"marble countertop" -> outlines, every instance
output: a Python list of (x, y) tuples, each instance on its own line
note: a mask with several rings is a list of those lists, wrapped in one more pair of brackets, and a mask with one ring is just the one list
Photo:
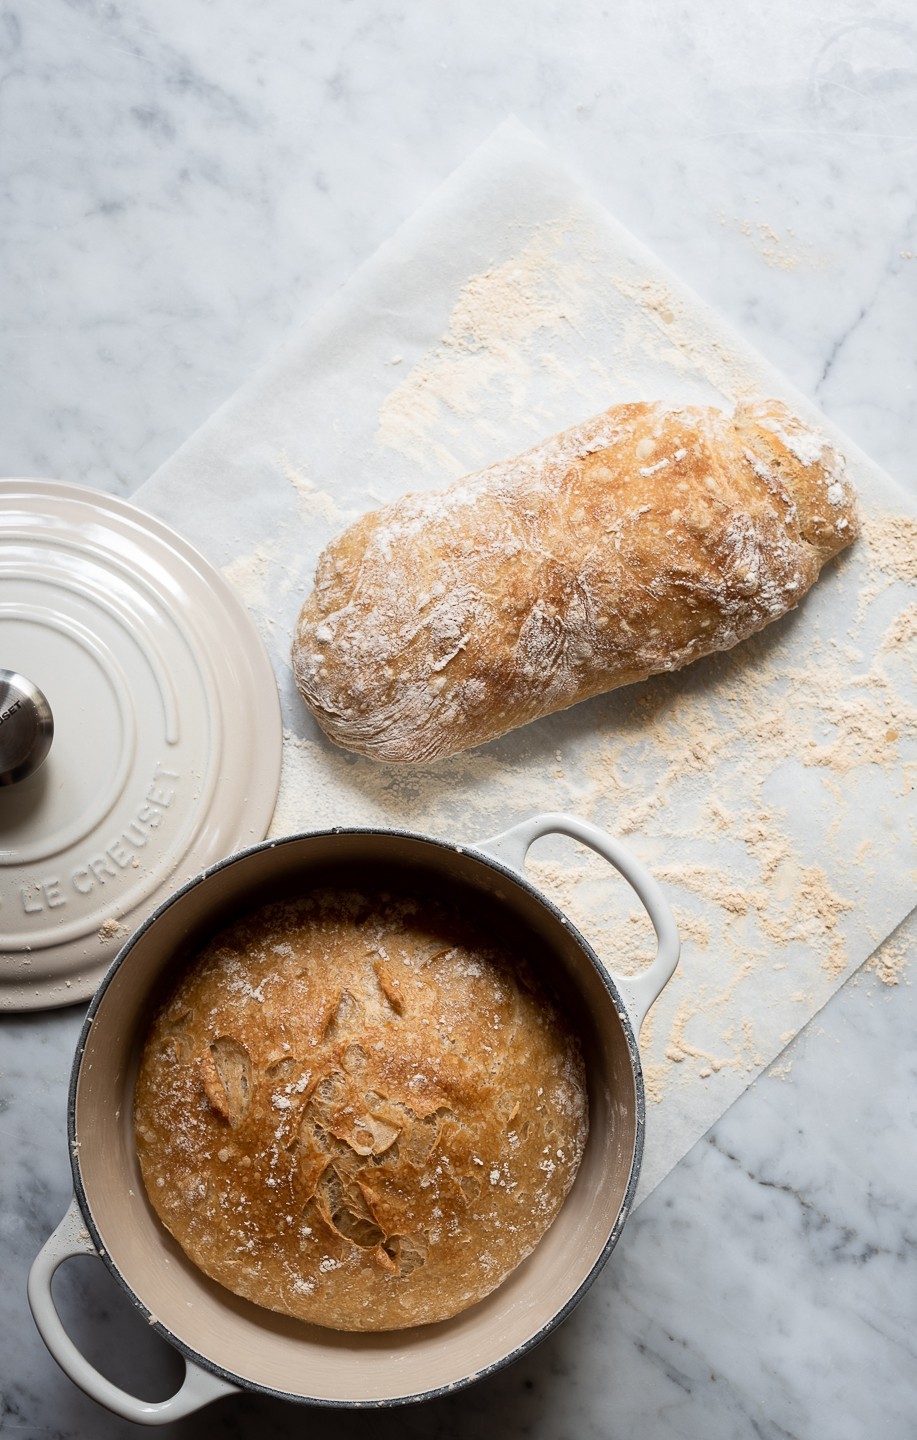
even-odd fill
[[(674, 0), (600, 8), (580, 0), (408, 8), (363, 0), (307, 12), (299, 3), (55, 0), (32, 8), (13, 2), (0, 13), (3, 303), (2, 474), (52, 476), (130, 496), (298, 321), (318, 305), (507, 114), (514, 113), (586, 181), (593, 193), (903, 485), (917, 487), (912, 444), (917, 323), (917, 22), (905, 0), (686, 6)], [(912, 1437), (917, 1429), (917, 1058), (917, 1000), (905, 960), (917, 932), (909, 921), (895, 939), (896, 967), (870, 966), (852, 980), (636, 1211), (607, 1268), (566, 1324), (518, 1364), (450, 1399), (378, 1414), (308, 1412), (258, 1396), (228, 1399), (163, 1433), (234, 1438), (259, 1433), (355, 1436), (643, 1437), (647, 1440)], [(24, 1281), (33, 1256), (65, 1211), (71, 1192), (65, 1128), (66, 1086), (82, 1008), (0, 1020), (0, 1234), (0, 1433), (108, 1438), (133, 1430), (78, 1392), (52, 1362), (29, 1317)], [(175, 1388), (179, 1362), (129, 1310), (100, 1265), (76, 1259), (61, 1270), (54, 1293), (86, 1353), (119, 1382), (155, 1399)]]

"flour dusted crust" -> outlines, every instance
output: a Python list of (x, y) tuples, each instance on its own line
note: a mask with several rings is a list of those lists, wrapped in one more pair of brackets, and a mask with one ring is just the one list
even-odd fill
[(260, 1305), (335, 1329), (384, 1331), (444, 1319), (486, 1296), (529, 1253), (557, 1214), (577, 1171), (588, 1129), (585, 1077), (578, 1043), (566, 1021), (536, 983), (525, 960), (439, 902), (327, 889), (295, 904), (272, 905), (226, 930), (192, 963), (157, 1016), (145, 1044), (135, 1092), (135, 1135), (144, 1182), (157, 1213), (191, 1259), (211, 1278)]
[(814, 582), (823, 564), (854, 539), (858, 529), (853, 490), (838, 452), (773, 399), (725, 413), (713, 408), (672, 409), (651, 402), (617, 406), (523, 454), (433, 493), (412, 494), (363, 517), (327, 546), (318, 563), (314, 590), (301, 611), (293, 642), (293, 667), (302, 697), (329, 737), (349, 749), (386, 761), (424, 762), (459, 751), (583, 699), (730, 647), (794, 607)]

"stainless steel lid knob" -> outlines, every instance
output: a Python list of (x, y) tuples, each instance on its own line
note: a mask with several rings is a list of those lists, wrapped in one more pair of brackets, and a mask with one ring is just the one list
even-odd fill
[(0, 669), (0, 786), (12, 785), (28, 777), (42, 764), (50, 749), (54, 730), (53, 716), (46, 697), (34, 683), (18, 672)]

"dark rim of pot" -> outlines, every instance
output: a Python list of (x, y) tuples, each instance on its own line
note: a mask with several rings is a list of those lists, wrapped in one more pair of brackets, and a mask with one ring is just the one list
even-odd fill
[[(171, 894), (137, 927), (114, 958), (92, 998), (79, 1037), (72, 1066), (68, 1094), (68, 1147), (74, 1186), (74, 1194), (98, 1254), (133, 1305), (153, 1330), (195, 1365), (238, 1388), (295, 1403), (331, 1409), (378, 1409), (425, 1402), (462, 1390), (509, 1366), (547, 1338), (571, 1313), (602, 1270), (618, 1240), (633, 1203), (642, 1162), (645, 1134), (645, 1088), (637, 1041), (625, 1005), (611, 977), (590, 944), (564, 912), (523, 874), (471, 844), (453, 843), (420, 832), (388, 827), (340, 827), (298, 832), (272, 840), (264, 840), (217, 861)], [(382, 1399), (332, 1400), (278, 1389), (247, 1379), (207, 1358), (171, 1332), (145, 1305), (116, 1266), (94, 1221), (82, 1179), (76, 1128), (76, 1093), (83, 1056), (91, 1027), (111, 981), (140, 939), (165, 911), (211, 876), (257, 853), (305, 840), (343, 836), (389, 837), (417, 841), (472, 858), (523, 888), (552, 914), (585, 952), (612, 999), (623, 1028), (635, 1082), (635, 1135), (633, 1160), (625, 1195), (611, 1232), (601, 1252), (578, 1289), (538, 1331), (499, 1359), (459, 1380), (424, 1391)]]

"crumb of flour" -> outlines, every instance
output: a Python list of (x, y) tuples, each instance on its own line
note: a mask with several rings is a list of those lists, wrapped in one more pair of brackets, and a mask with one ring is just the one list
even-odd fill
[(97, 935), (100, 944), (107, 944), (114, 940), (125, 938), (129, 933), (128, 928), (114, 916), (109, 916), (101, 925), (98, 930)]
[(223, 576), (251, 608), (260, 609), (264, 607), (266, 599), (266, 588), (271, 570), (272, 548), (269, 543), (258, 546), (252, 553), (237, 557), (222, 568)]
[(766, 222), (748, 217), (730, 217), (722, 210), (718, 218), (723, 227), (732, 226), (748, 239), (768, 266), (774, 269), (792, 271), (799, 268), (814, 269), (824, 269), (830, 262), (829, 257), (818, 253), (810, 242), (802, 241), (789, 226), (783, 235)]
[(278, 457), (278, 466), (284, 477), (294, 489), (300, 503), (300, 510), (310, 519), (321, 518), (333, 527), (344, 527), (356, 518), (357, 512), (343, 509), (329, 492), (322, 489), (307, 476), (305, 472), (294, 464), (286, 451), (281, 451)]
[(899, 928), (882, 943), (866, 963), (866, 971), (875, 975), (883, 985), (893, 987), (907, 981), (910, 957), (910, 947), (903, 931)]

